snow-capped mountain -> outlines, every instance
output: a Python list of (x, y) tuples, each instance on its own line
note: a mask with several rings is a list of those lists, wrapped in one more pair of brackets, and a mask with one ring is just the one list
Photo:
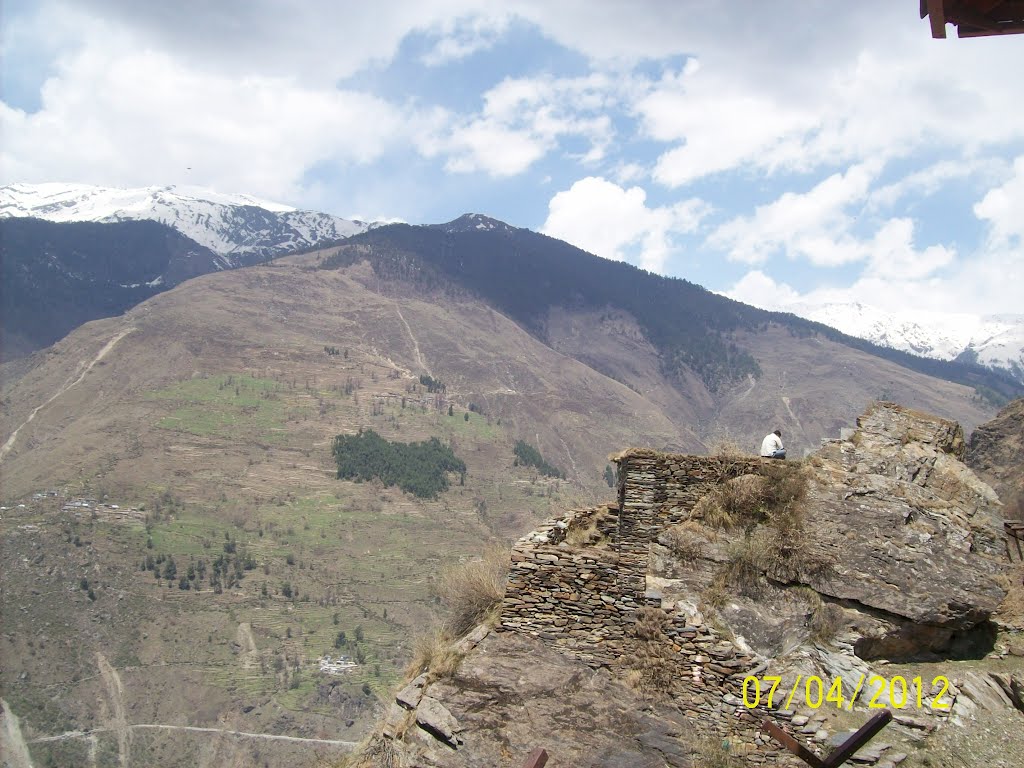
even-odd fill
[(170, 226), (197, 243), (229, 259), (231, 266), (240, 266), (292, 251), (346, 238), (376, 226), (312, 211), (305, 211), (243, 195), (230, 195), (196, 187), (172, 186), (125, 189), (61, 183), (17, 184), (0, 187), (0, 217), (34, 217), (56, 222), (113, 222), (144, 219), (157, 221)]
[(825, 305), (796, 304), (785, 307), (786, 311), (835, 328), (849, 335), (867, 340), (879, 345), (935, 359), (974, 362), (995, 369), (1004, 370), (1024, 383), (1024, 314), (981, 316), (962, 313), (914, 312), (887, 312), (861, 303), (834, 303)]

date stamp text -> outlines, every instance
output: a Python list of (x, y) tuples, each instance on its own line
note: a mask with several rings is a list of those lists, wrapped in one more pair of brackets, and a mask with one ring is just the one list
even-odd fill
[(837, 677), (830, 682), (819, 677), (798, 675), (792, 686), (784, 685), (782, 677), (769, 675), (764, 677), (748, 676), (743, 681), (742, 694), (743, 704), (748, 708), (763, 706), (778, 709), (780, 701), (784, 703), (783, 710), (802, 703), (812, 709), (833, 705), (837, 708), (851, 710), (858, 697), (867, 698), (867, 706), (872, 709), (917, 707), (915, 708), (948, 711), (952, 708), (952, 701), (948, 696), (950, 682), (944, 675), (937, 676), (929, 681), (919, 676), (909, 679), (899, 676), (888, 678), (876, 675), (869, 676), (861, 675), (855, 684)]

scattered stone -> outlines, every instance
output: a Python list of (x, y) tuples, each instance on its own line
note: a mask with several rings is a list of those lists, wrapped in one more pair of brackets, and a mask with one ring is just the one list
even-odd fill
[(420, 675), (407, 685), (396, 695), (395, 699), (396, 703), (408, 710), (415, 710), (419, 704), (423, 694), (423, 690), (427, 680), (427, 676), (425, 673)]
[(460, 734), (462, 729), (457, 720), (441, 702), (429, 696), (423, 696), (416, 711), (416, 723), (425, 731), (454, 749), (458, 748), (463, 742)]

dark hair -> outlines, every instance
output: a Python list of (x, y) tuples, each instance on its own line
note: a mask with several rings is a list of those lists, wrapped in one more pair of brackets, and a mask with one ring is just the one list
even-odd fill
[(777, 429), (772, 433), (774, 434), (780, 437), (781, 437), (782, 433), (781, 430)]

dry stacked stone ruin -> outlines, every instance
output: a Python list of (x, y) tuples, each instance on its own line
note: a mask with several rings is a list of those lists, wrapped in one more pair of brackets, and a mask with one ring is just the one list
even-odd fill
[[(502, 611), (501, 628), (529, 634), (553, 643), (594, 666), (608, 665), (623, 655), (625, 639), (635, 622), (636, 611), (643, 605), (660, 606), (660, 598), (648, 596), (647, 578), (650, 547), (662, 530), (685, 519), (695, 503), (709, 491), (731, 478), (760, 473), (770, 461), (756, 458), (746, 459), (663, 454), (634, 448), (612, 458), (618, 465), (618, 504), (572, 511), (552, 520), (514, 544), (509, 578)], [(670, 627), (669, 634), (685, 642), (714, 631), (685, 625)]]
[[(618, 504), (570, 511), (517, 541), (513, 548), (507, 588), (501, 615), (501, 629), (534, 636), (595, 667), (627, 667), (637, 648), (634, 633), (642, 607), (663, 608), (660, 596), (646, 587), (651, 546), (665, 528), (686, 519), (698, 500), (729, 479), (779, 468), (778, 462), (758, 458), (712, 457), (667, 454), (633, 448), (612, 458), (618, 464)], [(663, 617), (664, 641), (674, 673), (673, 697), (697, 729), (735, 739), (751, 764), (789, 762), (758, 730), (764, 712), (747, 710), (740, 700), (743, 678), (766, 669), (707, 623), (666, 603)]]
[[(793, 584), (809, 585), (822, 596), (881, 619), (869, 656), (912, 654), (920, 650), (941, 653), (986, 620), (1005, 593), (996, 584), (1005, 559), (996, 495), (962, 463), (966, 446), (958, 424), (887, 403), (877, 403), (837, 440), (825, 440), (821, 452), (803, 466), (812, 478), (808, 501), (814, 510), (803, 531), (815, 555), (837, 565), (825, 576), (797, 572)], [(669, 527), (688, 520), (699, 500), (734, 478), (801, 471), (799, 464), (758, 458), (674, 455), (632, 448), (612, 458), (618, 465), (618, 503), (568, 512), (519, 540), (514, 546), (500, 629), (535, 637), (591, 665), (628, 671), (637, 651), (637, 628), (647, 608), (661, 610), (665, 645), (677, 670), (672, 689), (673, 700), (702, 728), (729, 737), (749, 750), (750, 763), (788, 761), (757, 730), (763, 712), (745, 709), (740, 698), (744, 677), (762, 674), (769, 662), (756, 658), (701, 615), (662, 598), (652, 574), (658, 538)], [(783, 720), (792, 713), (772, 713)]]

